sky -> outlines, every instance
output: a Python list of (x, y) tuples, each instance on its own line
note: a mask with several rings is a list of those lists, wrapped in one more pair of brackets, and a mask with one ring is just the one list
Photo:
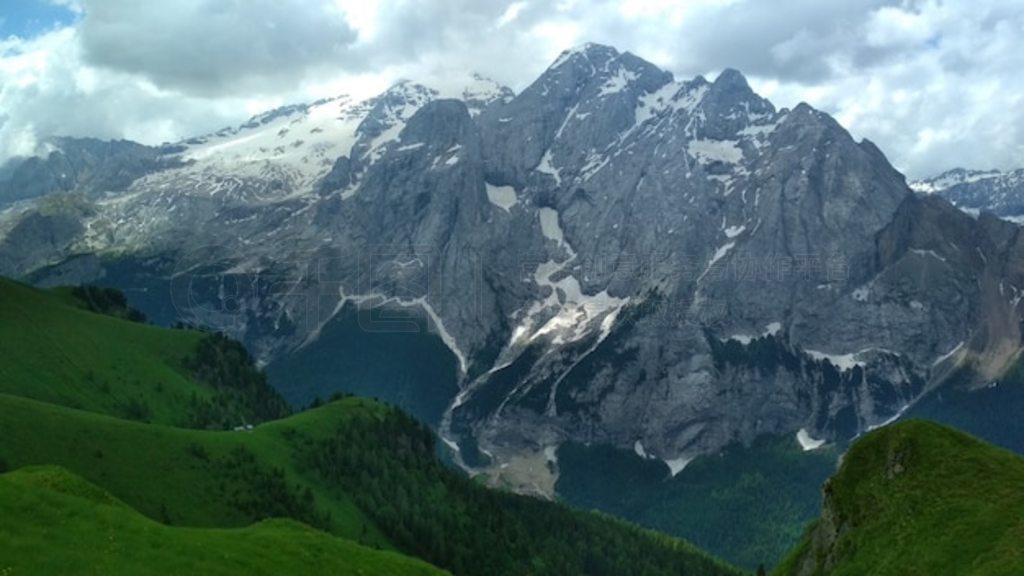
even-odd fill
[(1024, 167), (1024, 0), (465, 0), (0, 0), (0, 160), (41, 152), (46, 138), (59, 135), (130, 139), (150, 144), (174, 141), (240, 123), (252, 115), (275, 106), (344, 94), (368, 98), (403, 77), (444, 88), (476, 71), (522, 91), (564, 50), (586, 42), (604, 43), (638, 55), (684, 79), (703, 74), (710, 79), (727, 66), (744, 72), (753, 88), (781, 108), (804, 101), (835, 116), (856, 137), (874, 141), (897, 167), (914, 179), (957, 167), (984, 169)]

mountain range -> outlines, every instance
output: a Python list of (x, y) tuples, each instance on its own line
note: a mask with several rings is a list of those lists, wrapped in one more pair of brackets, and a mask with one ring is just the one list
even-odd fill
[(918, 192), (927, 193), (936, 193), (962, 209), (974, 214), (985, 211), (1019, 223), (1024, 216), (1024, 169), (1007, 171), (991, 170), (970, 170), (958, 168), (943, 173), (935, 177), (911, 182), (911, 187)]
[(450, 94), (405, 81), (364, 102), (338, 98), (270, 111), (234, 128), (160, 147), (70, 139), (55, 140), (51, 154), (10, 165), (0, 191), (0, 272), (44, 286), (87, 283), (115, 286), (157, 323), (185, 322), (220, 329), (243, 341), (291, 405), (302, 406), (340, 391), (375, 395), (402, 406), (438, 431), (458, 464), (497, 485), (547, 497), (558, 495), (565, 449), (606, 447), (635, 455), (664, 479), (675, 478), (697, 459), (775, 436), (810, 454), (847, 443), (956, 385), (965, 390), (984, 389), (1014, 365), (1021, 349), (1024, 242), (1017, 226), (984, 212), (972, 217), (969, 193), (917, 194), (995, 181), (956, 175), (910, 186), (874, 143), (856, 140), (830, 116), (805, 104), (783, 110), (756, 94), (737, 70), (682, 81), (637, 56), (592, 43), (564, 53), (520, 94), (478, 76)]
[(0, 277), (0, 436), (0, 569), (7, 574), (280, 574), (423, 575), (568, 574), (731, 575), (739, 572), (680, 541), (603, 516), (532, 498), (488, 489), (440, 462), (433, 432), (395, 408), (367, 399), (338, 396), (302, 413), (291, 413), (240, 345), (220, 335), (188, 329), (168, 329), (139, 322), (110, 290), (38, 290)]
[[(330, 573), (335, 574), (742, 574), (687, 544), (601, 515), (485, 488), (439, 462), (434, 433), (396, 409), (368, 399), (340, 396), (298, 413), (290, 413), (239, 344), (216, 334), (146, 325), (115, 290), (87, 288), (42, 291), (0, 278), (0, 430), (5, 440), (0, 449), (0, 571), (48, 575), (76, 569), (114, 574), (163, 574), (176, 571), (216, 574)], [(1024, 459), (932, 422), (910, 421), (884, 427), (859, 438), (845, 453), (840, 470), (824, 483), (822, 512), (773, 574), (892, 574), (921, 573), (1013, 574), (1019, 571), (1021, 496), (1016, 488), (1024, 476)], [(720, 507), (727, 499), (717, 493), (708, 497), (716, 515), (754, 516), (766, 502), (753, 501), (736, 510)], [(601, 468), (602, 486), (615, 485), (614, 470)], [(691, 508), (687, 514), (709, 518), (707, 509)], [(688, 484), (698, 486), (705, 480), (690, 476)], [(690, 466), (708, 471), (706, 461)], [(777, 493), (761, 497), (779, 502)]]

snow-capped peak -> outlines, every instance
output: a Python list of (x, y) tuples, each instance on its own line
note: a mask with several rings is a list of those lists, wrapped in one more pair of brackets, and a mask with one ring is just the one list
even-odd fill
[(915, 192), (940, 195), (961, 209), (976, 216), (979, 212), (989, 212), (1003, 218), (1019, 223), (1024, 222), (1024, 169), (1008, 171), (992, 170), (971, 170), (958, 168), (946, 172), (932, 178), (910, 182), (910, 186)]
[(515, 93), (508, 87), (488, 77), (483, 76), (477, 73), (473, 73), (462, 83), (458, 84), (452, 89), (441, 91), (441, 97), (459, 99), (466, 103), (471, 116), (475, 117), (492, 104), (509, 102), (515, 97)]
[(999, 178), (1005, 174), (997, 170), (972, 170), (961, 168), (955, 168), (931, 178), (916, 180), (909, 183), (910, 187), (917, 192), (926, 193), (932, 193), (939, 192), (960, 184), (976, 182), (983, 180)]
[(615, 48), (600, 44), (588, 42), (583, 44), (570, 48), (562, 52), (550, 66), (549, 69), (555, 69), (576, 58), (584, 58), (593, 62), (598, 59), (602, 62), (613, 59), (621, 55)]

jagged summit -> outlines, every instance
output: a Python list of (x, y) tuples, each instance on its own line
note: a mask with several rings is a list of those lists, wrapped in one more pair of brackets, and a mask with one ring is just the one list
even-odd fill
[(613, 47), (594, 43), (587, 43), (562, 52), (541, 76), (539, 82), (551, 77), (561, 77), (570, 73), (577, 83), (588, 83), (589, 79), (606, 79), (613, 78), (616, 85), (628, 82), (638, 83), (648, 91), (656, 89), (665, 83), (672, 81), (672, 74), (662, 70), (653, 64), (629, 52), (621, 52)]
[(475, 117), (489, 107), (495, 104), (506, 104), (515, 97), (514, 91), (508, 87), (484, 75), (474, 72), (469, 76), (469, 80), (463, 83), (458, 89), (448, 92), (442, 91), (441, 96), (445, 98), (453, 98), (463, 100), (466, 104), (471, 115)]
[(596, 64), (601, 64), (616, 58), (620, 55), (619, 51), (615, 48), (611, 46), (588, 42), (577, 46), (572, 47), (563, 51), (549, 67), (549, 69), (559, 67), (566, 63), (581, 59), (589, 61)]
[(749, 85), (746, 78), (739, 70), (731, 68), (726, 68), (715, 79), (714, 84), (727, 88), (734, 89), (750, 89)]

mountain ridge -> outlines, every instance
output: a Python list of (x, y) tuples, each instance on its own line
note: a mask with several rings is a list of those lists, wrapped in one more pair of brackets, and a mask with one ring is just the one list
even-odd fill
[[(315, 122), (280, 135), (289, 116), (274, 117), (262, 134), (277, 144), (211, 139), (192, 148), (193, 164), (137, 178), (126, 193), (85, 201), (80, 228), (28, 206), (0, 219), (0, 269), (46, 283), (104, 280), (147, 294), (165, 293), (183, 319), (217, 326), (245, 340), (255, 356), (266, 363), (318, 345), (318, 335), (347, 306), (416, 312), (458, 359), (459, 373), (439, 430), (455, 446), (477, 446), (458, 457), (481, 464), (496, 483), (549, 492), (558, 477), (552, 450), (566, 442), (606, 444), (629, 450), (639, 441), (651, 456), (677, 464), (768, 433), (831, 441), (846, 439), (898, 416), (925, 391), (939, 385), (949, 367), (975, 357), (996, 375), (1020, 348), (1018, 242), (1012, 229), (919, 200), (872, 142), (854, 140), (833, 118), (804, 104), (779, 111), (730, 69), (714, 80), (680, 80), (633, 55), (595, 44), (566, 52), (520, 94), (500, 96), (476, 114), (466, 105), (407, 83), (367, 104), (345, 104), (359, 113), (333, 126), (345, 135), (307, 153)], [(404, 330), (411, 324), (362, 316), (368, 330)], [(344, 383), (328, 377), (310, 382), (327, 390), (344, 389)], [(27, 238), (48, 237), (45, 251), (25, 249)], [(754, 339), (771, 334), (771, 343), (752, 345)]]
[(998, 170), (972, 170), (961, 168), (956, 168), (932, 177), (912, 182), (910, 186), (918, 192), (938, 194), (960, 208), (972, 214), (986, 211), (1017, 223), (1024, 221), (1024, 169), (1002, 171)]

